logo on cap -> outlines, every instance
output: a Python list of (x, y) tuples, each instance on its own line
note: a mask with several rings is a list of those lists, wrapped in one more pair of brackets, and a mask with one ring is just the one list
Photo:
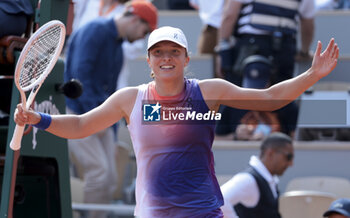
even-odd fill
[(334, 206), (334, 208), (343, 208), (343, 204), (341, 203), (336, 203)]

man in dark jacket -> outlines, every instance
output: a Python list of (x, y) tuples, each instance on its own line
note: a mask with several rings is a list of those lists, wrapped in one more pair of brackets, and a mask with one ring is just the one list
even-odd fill
[(269, 135), (262, 143), (260, 149), (260, 157), (252, 156), (249, 163), (249, 167), (244, 171), (236, 175), (223, 185), (220, 187), (224, 198), (224, 206), (220, 209), (222, 209), (225, 217), (234, 218), (232, 217), (249, 218), (255, 217), (264, 218), (279, 218), (281, 217), (278, 210), (278, 200), (279, 194), (277, 186), (278, 180), (277, 176), (281, 176), (285, 171), (289, 167), (293, 164), (294, 151), (291, 138), (283, 133), (276, 132)]
[(31, 4), (30, 0), (1, 0), (0, 3), (0, 37), (2, 37), (8, 35), (14, 35), (21, 36), (25, 31), (27, 26), (28, 20), (33, 13), (33, 8)]

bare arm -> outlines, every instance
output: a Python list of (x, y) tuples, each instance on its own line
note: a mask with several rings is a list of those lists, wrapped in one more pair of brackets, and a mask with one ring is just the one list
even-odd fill
[[(110, 97), (100, 106), (82, 115), (52, 115), (52, 121), (50, 126), (45, 130), (55, 135), (65, 138), (82, 138), (95, 133), (112, 125), (117, 122), (124, 116), (127, 120), (131, 111), (136, 98), (137, 90), (136, 88), (127, 88), (119, 90)], [(39, 114), (31, 110), (29, 111), (24, 111), (20, 103), (15, 113), (15, 121), (18, 125), (31, 124), (37, 124), (41, 119)]]
[(230, 57), (226, 58), (228, 54), (223, 51), (230, 49), (235, 44), (235, 40), (232, 39), (232, 34), (240, 12), (242, 4), (234, 0), (225, 0), (222, 15), (222, 19), (220, 27), (218, 30), (217, 45), (215, 49), (219, 54), (215, 57), (216, 64), (215, 73), (219, 78), (224, 78), (224, 74), (228, 71), (228, 68), (231, 68), (230, 63), (226, 63), (225, 60), (230, 59)]
[(196, 10), (199, 10), (199, 5), (198, 1), (194, 0), (190, 0), (189, 3), (190, 6)]
[(200, 86), (205, 100), (213, 100), (217, 102), (215, 106), (222, 104), (232, 107), (242, 109), (262, 111), (272, 111), (282, 107), (294, 100), (319, 80), (330, 73), (335, 68), (339, 54), (339, 48), (332, 38), (325, 51), (321, 53), (322, 47), (321, 42), (318, 42), (317, 48), (313, 60), (311, 68), (297, 77), (281, 82), (272, 86), (267, 89), (252, 89), (242, 88), (221, 79), (212, 79), (201, 81)]
[(226, 0), (225, 3), (223, 12), (221, 25), (219, 30), (218, 33), (218, 39), (221, 40), (228, 40), (232, 34), (235, 27), (236, 22), (240, 13), (241, 8), (242, 4), (239, 2), (232, 0)]
[(308, 19), (304, 18), (301, 18), (300, 22), (301, 34), (301, 52), (305, 53), (309, 53), (309, 51), (314, 35), (314, 19), (312, 18)]

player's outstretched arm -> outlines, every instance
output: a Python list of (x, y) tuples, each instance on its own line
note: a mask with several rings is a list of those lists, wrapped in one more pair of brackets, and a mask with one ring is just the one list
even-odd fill
[[(54, 134), (60, 136), (64, 138), (78, 138), (82, 132), (78, 127), (80, 126), (80, 116), (76, 115), (43, 115), (50, 121), (46, 121), (47, 123), (43, 129)], [(18, 104), (14, 116), (14, 120), (19, 126), (28, 125), (35, 125), (41, 123), (43, 119), (39, 113), (31, 109), (27, 110), (23, 110), (22, 104)]]
[(204, 98), (207, 100), (214, 100), (220, 104), (241, 109), (263, 111), (271, 111), (279, 109), (297, 98), (304, 92), (322, 78), (328, 75), (336, 66), (339, 54), (339, 48), (332, 38), (326, 49), (322, 52), (322, 45), (319, 41), (314, 56), (312, 66), (305, 72), (293, 78), (274, 85), (266, 89), (254, 89), (242, 88), (223, 80), (217, 79), (213, 79), (203, 80), (200, 84)]
[(276, 107), (281, 107), (297, 98), (309, 88), (319, 81), (321, 79), (326, 76), (333, 71), (336, 66), (338, 60), (339, 54), (339, 48), (332, 37), (326, 49), (321, 53), (322, 49), (322, 44), (319, 40), (317, 46), (314, 56), (311, 67), (305, 72), (291, 79), (282, 82), (270, 87), (267, 91), (270, 99), (277, 100), (282, 100), (280, 101), (273, 101)]
[(310, 69), (315, 75), (319, 77), (318, 80), (328, 75), (336, 66), (338, 60), (339, 54), (339, 48), (337, 44), (335, 42), (334, 38), (332, 38), (324, 52), (321, 53), (322, 49), (322, 45), (320, 41), (318, 41), (317, 47), (314, 56), (311, 68)]
[[(112, 125), (117, 122), (123, 117), (128, 118), (130, 113), (137, 94), (137, 89), (133, 88), (126, 88), (116, 92), (110, 97), (100, 106), (82, 115), (52, 115), (50, 125), (45, 130), (55, 135), (65, 138), (82, 138), (102, 130)], [(22, 105), (19, 103), (15, 112), (14, 119), (17, 124), (22, 126), (26, 124), (33, 125), (37, 124), (43, 119), (39, 113), (32, 110), (23, 110)]]

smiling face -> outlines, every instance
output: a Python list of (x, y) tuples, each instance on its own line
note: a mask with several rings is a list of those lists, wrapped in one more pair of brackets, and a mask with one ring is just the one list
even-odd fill
[(161, 41), (152, 46), (149, 50), (147, 61), (154, 74), (155, 79), (174, 79), (179, 78), (182, 80), (184, 76), (184, 68), (188, 65), (189, 61), (189, 57), (188, 56), (185, 48), (173, 42), (169, 41)]

